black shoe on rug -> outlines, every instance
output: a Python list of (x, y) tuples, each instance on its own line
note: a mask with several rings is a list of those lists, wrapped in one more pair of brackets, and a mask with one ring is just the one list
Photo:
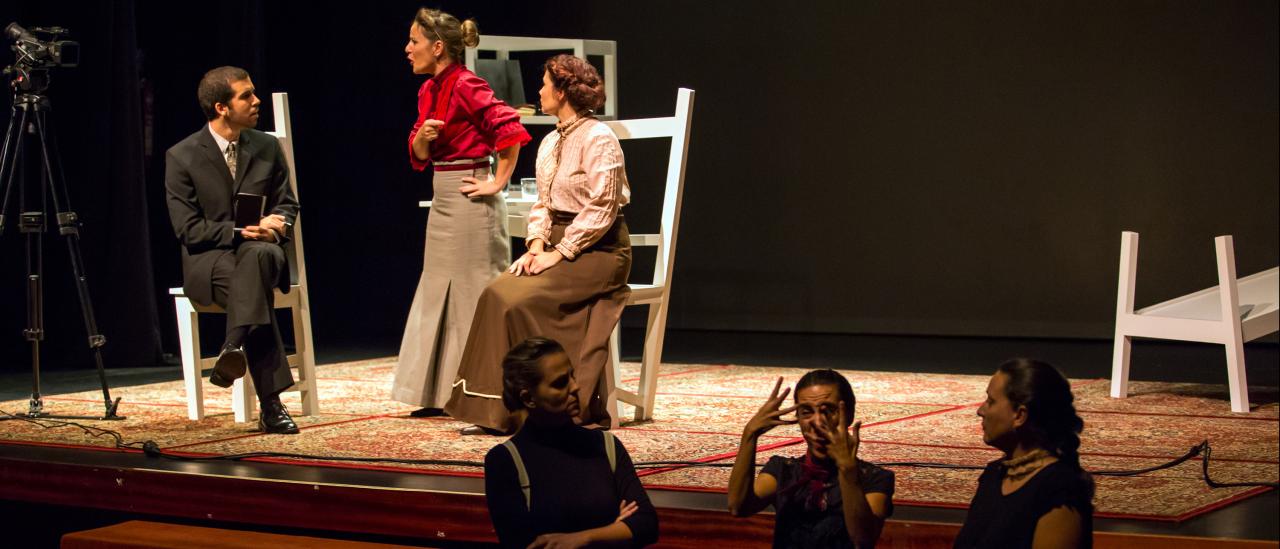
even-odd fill
[(225, 344), (222, 349), (208, 381), (215, 385), (224, 388), (231, 387), (234, 381), (244, 376), (247, 370), (247, 357), (242, 347)]
[(277, 398), (267, 402), (263, 402), (259, 420), (259, 427), (262, 432), (269, 434), (295, 434), (299, 433), (299, 429), (284, 406)]
[(449, 415), (441, 408), (437, 408), (425, 407), (409, 413), (408, 416), (416, 418), (421, 418), (440, 417)]
[(460, 434), (464, 436), (479, 435), (504, 436), (508, 433), (499, 430), (476, 425), (471, 426), (465, 427), (460, 430)]

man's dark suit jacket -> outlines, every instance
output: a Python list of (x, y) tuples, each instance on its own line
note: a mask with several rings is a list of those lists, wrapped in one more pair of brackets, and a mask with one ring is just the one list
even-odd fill
[[(291, 227), (300, 207), (290, 187), (286, 160), (277, 138), (253, 129), (244, 129), (237, 144), (237, 174), (233, 181), (225, 159), (207, 125), (167, 150), (165, 181), (170, 218), (182, 246), (184, 290), (196, 302), (207, 305), (213, 303), (212, 280), (213, 266), (222, 255), (233, 252), (241, 239), (234, 229), (233, 199), (238, 192), (266, 195), (266, 212), (283, 215)], [(283, 269), (278, 285), (283, 292), (289, 290), (289, 269)], [(281, 246), (287, 241), (287, 235), (282, 235)]]

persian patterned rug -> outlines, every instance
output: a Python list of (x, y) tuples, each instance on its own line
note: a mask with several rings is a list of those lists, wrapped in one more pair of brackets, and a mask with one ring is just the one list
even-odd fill
[[(168, 451), (197, 455), (278, 452), (324, 456), (479, 462), (500, 438), (457, 434), (464, 424), (447, 418), (416, 419), (407, 414), (415, 408), (389, 401), (394, 358), (323, 365), (317, 369), (322, 414), (295, 417), (303, 431), (298, 436), (264, 436), (250, 423), (235, 423), (230, 412), (230, 392), (206, 386), (206, 419), (188, 421), (182, 381), (118, 388), (112, 394), (123, 397), (124, 422), (82, 422), (120, 431), (125, 442), (152, 440)], [(1171, 461), (1205, 439), (1212, 444), (1211, 474), (1216, 482), (1275, 482), (1280, 474), (1280, 412), (1274, 388), (1254, 388), (1250, 393), (1259, 404), (1248, 414), (1231, 414), (1225, 386), (1133, 381), (1128, 399), (1110, 399), (1107, 380), (1073, 380), (1078, 409), (1085, 422), (1081, 451), (1083, 466), (1093, 471), (1142, 469)], [(732, 463), (744, 423), (753, 415), (779, 375), (792, 385), (805, 371), (793, 368), (673, 364), (662, 366), (654, 421), (622, 423), (615, 431), (641, 469), (642, 481), (651, 488), (724, 493), (730, 469), (715, 465)], [(988, 376), (846, 371), (858, 398), (855, 416), (863, 422), (860, 458), (882, 464), (927, 462), (982, 466), (999, 455), (982, 443), (977, 407), (984, 398)], [(1097, 476), (1096, 516), (1158, 520), (1183, 520), (1268, 490), (1264, 488), (1210, 488), (1202, 479), (1200, 458), (1168, 469), (1132, 477)], [(979, 471), (896, 465), (896, 504), (965, 508), (975, 488)], [(0, 422), (0, 443), (115, 449), (113, 437), (71, 426), (47, 428), (18, 420)], [(321, 466), (367, 468), (423, 474), (482, 476), (481, 467), (471, 465), (412, 465), (389, 462), (359, 463), (306, 459), (260, 458), (264, 460)], [(805, 446), (796, 426), (774, 429), (761, 439), (757, 464), (774, 455), (802, 455)], [(101, 411), (100, 393), (90, 391), (46, 397), (47, 407), (63, 414), (95, 414)], [(642, 467), (645, 462), (688, 461), (712, 466)], [(638, 364), (624, 364), (624, 384), (635, 384)], [(24, 412), (26, 401), (0, 402), (0, 411)], [(291, 410), (301, 410), (296, 393), (284, 397)], [(633, 410), (622, 404), (622, 418), (630, 418)]]

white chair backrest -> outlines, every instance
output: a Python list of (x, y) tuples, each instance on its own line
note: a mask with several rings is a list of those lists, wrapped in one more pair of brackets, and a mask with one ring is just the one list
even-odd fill
[[(293, 136), (289, 106), (288, 94), (284, 92), (276, 92), (272, 94), (273, 106), (274, 130), (265, 132), (277, 138), (284, 154), (289, 173), (289, 184), (295, 198), (301, 202), (300, 196), (298, 192), (294, 153), (292, 141)], [(293, 282), (297, 285), (306, 286), (306, 277), (301, 224), (301, 212), (294, 221), (292, 240), (288, 245), (293, 247), (294, 261), (290, 261), (290, 268), (296, 270), (293, 274)]]
[(674, 255), (678, 231), (694, 96), (694, 89), (679, 88), (677, 96), (677, 101), (674, 115), (670, 117), (610, 121), (606, 122), (620, 140), (671, 137), (671, 142), (666, 177), (659, 235), (631, 234), (633, 246), (658, 246), (652, 285), (664, 288), (671, 275), (674, 263)]

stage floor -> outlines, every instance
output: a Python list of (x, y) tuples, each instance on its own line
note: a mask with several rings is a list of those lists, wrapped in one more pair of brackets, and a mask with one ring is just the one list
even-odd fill
[[(173, 369), (112, 370), (114, 394), (124, 398), (125, 423), (92, 423), (122, 432), (125, 441), (154, 440), (167, 450), (193, 456), (264, 451), (317, 455), (309, 460), (260, 459), (255, 462), (172, 462), (107, 451), (115, 442), (70, 427), (47, 429), (12, 421), (0, 422), (0, 457), (131, 467), (222, 476), (469, 494), (481, 494), (480, 468), (464, 465), (328, 462), (320, 456), (340, 456), (478, 462), (498, 438), (457, 436), (458, 423), (447, 419), (412, 419), (405, 414), (413, 408), (387, 401), (393, 359), (369, 359), (320, 366), (318, 373), (323, 414), (299, 419), (304, 433), (295, 437), (264, 436), (230, 420), (229, 392), (210, 387), (205, 392), (211, 416), (200, 422), (186, 421), (182, 389)], [(1248, 414), (1230, 414), (1224, 387), (1197, 383), (1135, 383), (1132, 399), (1114, 400), (1106, 396), (1106, 379), (1074, 379), (1079, 407), (1086, 423), (1081, 459), (1090, 470), (1138, 469), (1173, 459), (1206, 438), (1214, 447), (1212, 474), (1216, 481), (1276, 481), (1279, 413), (1275, 388), (1253, 388), (1254, 410)], [(659, 506), (720, 512), (728, 468), (741, 428), (778, 375), (793, 383), (804, 370), (796, 368), (708, 364), (664, 364), (655, 421), (624, 424), (616, 431), (637, 462), (681, 460), (709, 466), (643, 468), (642, 479)], [(997, 456), (982, 444), (976, 411), (988, 376), (846, 370), (859, 398), (857, 416), (864, 421), (862, 458), (880, 463), (939, 462), (979, 466)], [(1131, 478), (1098, 477), (1097, 528), (1101, 530), (1277, 540), (1275, 521), (1256, 519), (1276, 514), (1276, 492), (1250, 488), (1210, 489), (1201, 481), (1199, 459), (1171, 469)], [(897, 466), (896, 520), (960, 522), (978, 471)], [(58, 413), (88, 413), (101, 406), (82, 372), (47, 375), (49, 410)], [(759, 464), (775, 453), (790, 455), (804, 452), (795, 427), (776, 430), (763, 439)], [(6, 376), (0, 409), (11, 412), (25, 410), (20, 376)]]

